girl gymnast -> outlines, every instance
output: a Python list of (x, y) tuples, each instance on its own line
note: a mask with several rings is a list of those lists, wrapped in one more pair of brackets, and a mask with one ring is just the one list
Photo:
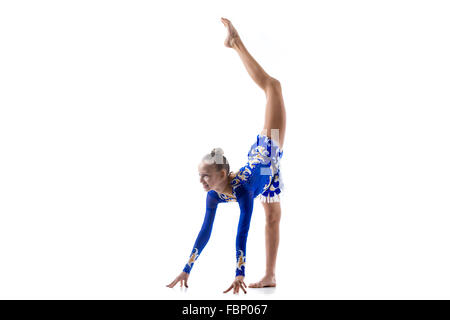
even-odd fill
[(286, 123), (286, 115), (280, 82), (266, 73), (263, 69), (248, 52), (235, 28), (228, 19), (220, 18), (228, 32), (225, 42), (226, 47), (235, 49), (252, 79), (266, 94), (265, 121), (263, 130), (256, 138), (248, 153), (248, 162), (235, 173), (230, 171), (230, 167), (221, 148), (215, 148), (208, 154), (204, 156), (198, 167), (200, 181), (207, 192), (206, 201), (206, 212), (203, 224), (196, 240), (189, 259), (181, 273), (167, 287), (173, 288), (179, 281), (181, 286), (188, 287), (187, 281), (193, 265), (209, 240), (218, 204), (225, 202), (238, 202), (240, 209), (240, 214), (236, 242), (236, 268), (235, 279), (225, 293), (233, 289), (233, 293), (238, 293), (241, 288), (246, 293), (247, 286), (244, 282), (246, 257), (246, 242), (253, 208), (254, 198), (258, 197), (263, 205), (266, 217), (265, 239), (266, 253), (266, 273), (260, 281), (249, 285), (250, 288), (276, 287), (275, 271), (276, 259), (279, 240), (279, 226), (281, 214), (280, 197), (283, 186), (280, 174), (280, 161), (282, 157)]

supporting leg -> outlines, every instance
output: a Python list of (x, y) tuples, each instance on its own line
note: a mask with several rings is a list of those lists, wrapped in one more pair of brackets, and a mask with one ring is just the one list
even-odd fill
[(276, 202), (274, 203), (262, 203), (266, 214), (265, 240), (266, 252), (266, 270), (265, 275), (259, 282), (250, 284), (249, 287), (253, 288), (272, 287), (276, 286), (275, 272), (276, 266), (276, 261), (279, 243), (279, 228), (281, 216), (281, 209), (280, 202)]

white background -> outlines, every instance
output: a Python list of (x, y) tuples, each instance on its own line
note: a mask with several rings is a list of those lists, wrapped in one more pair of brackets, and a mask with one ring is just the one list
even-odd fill
[[(449, 223), (450, 161), (450, 86), (449, 3), (443, 1), (5, 1), (0, 3), (0, 299), (215, 299), (450, 299)], [(287, 130), (281, 166), (286, 187), (282, 202), (281, 237), (277, 268), (277, 289), (251, 289), (247, 295), (222, 294), (235, 277), (235, 240), (239, 212), (237, 203), (219, 205), (211, 239), (192, 270), (187, 289), (164, 287), (180, 273), (187, 260), (203, 220), (206, 194), (198, 180), (197, 163), (213, 147), (222, 147), (234, 171), (245, 164), (247, 152), (263, 125), (265, 96), (248, 75), (236, 52), (223, 46), (226, 31), (219, 19), (223, 16), (232, 20), (251, 54), (270, 75), (281, 81), (287, 113)], [(256, 201), (247, 246), (247, 284), (263, 277), (265, 263), (263, 207)]]

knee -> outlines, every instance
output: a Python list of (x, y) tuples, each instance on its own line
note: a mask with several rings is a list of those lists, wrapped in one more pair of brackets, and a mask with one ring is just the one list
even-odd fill
[(266, 86), (266, 90), (272, 90), (281, 91), (281, 85), (280, 81), (272, 77), (270, 77), (267, 82)]
[(280, 212), (274, 211), (276, 212), (272, 212), (266, 215), (266, 225), (270, 227), (274, 226), (278, 226), (280, 222), (281, 218), (281, 216)]

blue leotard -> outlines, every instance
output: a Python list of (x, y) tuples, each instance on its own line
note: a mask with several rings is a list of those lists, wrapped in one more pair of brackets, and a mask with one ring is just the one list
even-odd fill
[(194, 263), (199, 256), (209, 240), (211, 233), (218, 204), (225, 202), (238, 202), (240, 209), (240, 216), (238, 226), (236, 241), (236, 276), (240, 275), (245, 276), (246, 249), (247, 238), (253, 209), (254, 198), (258, 196), (262, 202), (277, 202), (280, 200), (279, 195), (283, 188), (283, 184), (281, 179), (280, 162), (283, 152), (273, 140), (264, 135), (258, 135), (256, 141), (251, 147), (248, 153), (248, 161), (245, 166), (241, 168), (231, 182), (233, 197), (211, 190), (207, 193), (206, 202), (206, 211), (204, 221), (196, 240), (189, 259), (182, 271), (190, 273)]

